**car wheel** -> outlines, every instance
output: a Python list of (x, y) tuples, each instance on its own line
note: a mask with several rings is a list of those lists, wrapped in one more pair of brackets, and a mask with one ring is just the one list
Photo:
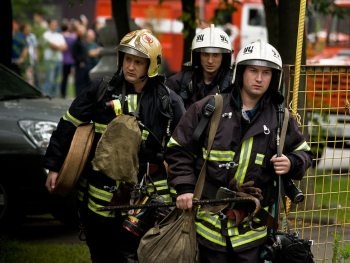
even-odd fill
[(3, 185), (3, 184), (0, 183), (0, 222), (2, 222), (5, 217), (6, 212), (8, 205), (7, 206), (8, 200), (7, 194)]
[(77, 227), (79, 222), (78, 217), (77, 197), (75, 192), (72, 193), (64, 197), (56, 195), (52, 196), (51, 213), (53, 217), (61, 222), (67, 226), (72, 227)]
[(21, 208), (20, 200), (15, 196), (17, 196), (14, 189), (13, 189), (7, 184), (3, 182), (0, 182), (0, 232), (2, 233), (11, 231), (19, 226), (24, 220), (25, 216), (24, 209)]

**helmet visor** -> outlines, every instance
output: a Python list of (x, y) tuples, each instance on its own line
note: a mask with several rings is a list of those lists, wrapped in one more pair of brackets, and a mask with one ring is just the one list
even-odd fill
[(275, 69), (281, 70), (280, 66), (272, 62), (264, 60), (259, 60), (253, 59), (255, 60), (246, 60), (239, 63), (239, 65), (245, 65), (260, 66), (267, 67)]
[(136, 48), (133, 48), (129, 46), (124, 45), (120, 44), (122, 45), (119, 45), (118, 50), (125, 53), (133, 55), (140, 57), (146, 58), (150, 58), (147, 55), (140, 51), (135, 49)]
[(202, 47), (204, 48), (199, 48), (192, 50), (196, 52), (215, 53), (231, 53), (231, 51), (223, 48), (215, 47)]

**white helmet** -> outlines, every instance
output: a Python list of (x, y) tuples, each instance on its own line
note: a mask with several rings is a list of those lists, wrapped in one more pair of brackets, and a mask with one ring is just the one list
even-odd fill
[[(214, 26), (212, 23), (211, 26), (207, 28), (203, 29), (198, 33), (197, 33), (192, 42), (191, 53), (191, 58), (192, 66), (198, 66), (197, 63), (200, 63), (199, 58), (199, 52), (214, 53), (223, 53), (223, 55), (228, 57), (229, 66), (231, 66), (232, 54), (233, 50), (232, 49), (232, 44), (229, 36), (221, 29)], [(197, 59), (198, 56), (198, 61)]]
[(232, 83), (234, 83), (236, 76), (237, 72), (237, 68), (242, 65), (251, 65), (268, 67), (277, 70), (279, 73), (279, 86), (281, 82), (282, 72), (282, 60), (280, 55), (278, 51), (270, 44), (260, 40), (251, 43), (242, 48), (237, 55), (236, 60), (236, 64), (233, 75)]
[(147, 29), (143, 29), (139, 30), (136, 30), (129, 33), (124, 36), (121, 41), (118, 47), (119, 54), (118, 63), (118, 68), (121, 67), (122, 63), (123, 56), (122, 56), (121, 52), (141, 57), (148, 58), (150, 62), (147, 75), (150, 77), (153, 77), (158, 75), (159, 68), (161, 64), (162, 54), (162, 49), (161, 45), (159, 41), (152, 33), (152, 32)]

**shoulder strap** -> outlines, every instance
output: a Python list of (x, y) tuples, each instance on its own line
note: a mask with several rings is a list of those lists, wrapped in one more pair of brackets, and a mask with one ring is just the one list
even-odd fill
[(193, 134), (193, 140), (196, 142), (198, 142), (211, 117), (215, 109), (215, 96), (212, 96), (207, 103), (203, 108), (202, 112), (203, 114), (202, 118), (201, 118), (199, 123)]
[(171, 104), (170, 89), (163, 83), (165, 82), (160, 82), (158, 89), (158, 95), (160, 100), (161, 106), (165, 116), (168, 118), (166, 130), (166, 134), (163, 138), (163, 142), (164, 149), (168, 140), (171, 136), (171, 131), (172, 133), (171, 127), (173, 123), (174, 119), (174, 115), (173, 108)]
[(157, 96), (159, 97), (163, 111), (168, 114), (172, 114), (172, 110), (170, 106), (171, 105), (170, 100), (170, 91), (169, 89), (164, 83), (160, 82), (158, 83), (157, 92)]
[[(284, 195), (284, 185), (283, 181), (282, 176), (278, 176), (278, 194), (276, 202), (277, 202), (277, 206), (275, 209), (275, 218), (279, 218), (279, 209), (282, 201), (283, 208), (284, 206), (285, 212), (284, 216), (282, 219), (282, 223), (283, 227), (289, 229), (289, 227), (288, 222), (286, 218), (287, 214), (286, 199), (285, 201), (283, 197)], [(284, 116), (282, 125), (279, 136), (279, 141), (277, 145), (277, 156), (282, 156), (285, 140), (288, 125), (289, 117), (289, 111), (285, 107), (284, 112)], [(274, 232), (278, 229), (273, 229)]]
[(98, 102), (102, 101), (107, 91), (108, 90), (109, 90), (111, 86), (110, 85), (111, 78), (109, 77), (103, 77), (99, 83), (98, 86), (99, 86), (98, 89), (96, 97), (97, 101)]
[(182, 100), (186, 100), (190, 98), (193, 92), (192, 75), (192, 70), (185, 69), (183, 72), (180, 83), (180, 89), (178, 92), (178, 94), (184, 99)]
[(283, 151), (285, 141), (286, 133), (288, 125), (289, 117), (289, 113), (288, 109), (285, 108), (284, 113), (283, 125), (282, 126), (280, 136), (280, 141), (279, 143), (277, 152), (279, 156), (281, 156)]
[(202, 167), (195, 187), (193, 199), (198, 200), (202, 197), (201, 196), (204, 185), (206, 174), (206, 163), (209, 156), (216, 132), (221, 118), (220, 117), (222, 112), (223, 104), (223, 99), (221, 95), (215, 95), (213, 97), (215, 101), (215, 105), (216, 105), (213, 110), (214, 114), (211, 120), (211, 124), (209, 128), (209, 135), (208, 139), (207, 152), (208, 152), (207, 157), (204, 162)]

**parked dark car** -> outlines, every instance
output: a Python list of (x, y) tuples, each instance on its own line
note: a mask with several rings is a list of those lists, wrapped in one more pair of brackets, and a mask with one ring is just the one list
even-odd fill
[(29, 214), (34, 214), (51, 213), (60, 220), (68, 222), (75, 219), (69, 208), (75, 205), (70, 196), (66, 198), (50, 195), (45, 187), (47, 172), (42, 166), (42, 159), (49, 141), (52, 131), (55, 129), (60, 118), (68, 108), (70, 101), (62, 99), (52, 99), (43, 95), (38, 89), (32, 86), (16, 74), (4, 66), (0, 64), (0, 167), (1, 171), (0, 176), (0, 227), (4, 229), (22, 222), (25, 216)]

